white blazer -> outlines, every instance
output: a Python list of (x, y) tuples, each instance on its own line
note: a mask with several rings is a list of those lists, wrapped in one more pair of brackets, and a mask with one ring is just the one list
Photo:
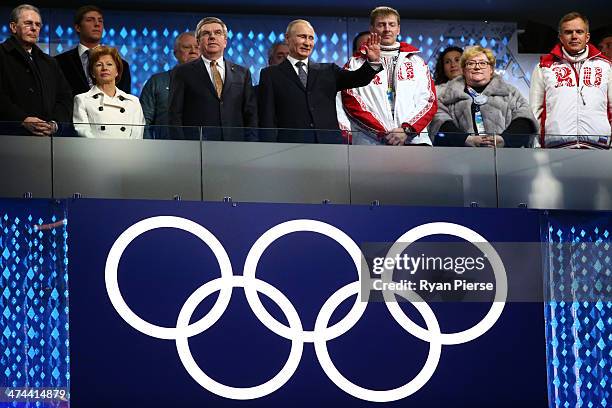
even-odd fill
[[(82, 137), (97, 138), (142, 139), (144, 130), (145, 121), (143, 111), (138, 98), (133, 95), (125, 93), (117, 87), (115, 97), (110, 97), (102, 92), (95, 84), (87, 93), (76, 95), (74, 99), (73, 122), (77, 133)], [(140, 126), (129, 126), (131, 125), (142, 125)]]

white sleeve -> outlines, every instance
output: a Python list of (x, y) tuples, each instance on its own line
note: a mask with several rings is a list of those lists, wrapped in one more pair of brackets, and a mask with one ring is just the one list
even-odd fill
[(82, 97), (82, 95), (77, 95), (74, 97), (73, 112), (73, 122), (75, 129), (79, 136), (84, 137), (93, 138), (94, 136), (91, 130), (90, 120), (89, 120), (86, 109), (85, 102)]
[(338, 92), (335, 99), (336, 103), (336, 107), (338, 123), (339, 127), (341, 131), (351, 131), (351, 124), (347, 116), (343, 106), (342, 101), (341, 92)]
[[(353, 121), (361, 128), (370, 130), (373, 133), (387, 133), (388, 130), (383, 119), (376, 112), (381, 109), (371, 106), (377, 104), (380, 100), (374, 84), (370, 83), (369, 85), (363, 87), (341, 90), (341, 101), (348, 120)], [(351, 57), (344, 68), (353, 71), (359, 69), (366, 60), (363, 58)], [(386, 99), (384, 103), (386, 107)]]
[(415, 59), (415, 76), (418, 75), (417, 79), (417, 86), (413, 94), (414, 110), (410, 118), (402, 118), (402, 124), (407, 123), (417, 133), (425, 131), (427, 126), (429, 125), (438, 109), (434, 83), (427, 65), (420, 57)]
[(612, 67), (609, 74), (608, 75), (608, 120), (610, 123), (611, 128), (612, 126)]
[(534, 69), (531, 79), (529, 98), (529, 103), (533, 114), (539, 127), (541, 123), (541, 117), (545, 107), (545, 86), (544, 81), (540, 67), (537, 65)]

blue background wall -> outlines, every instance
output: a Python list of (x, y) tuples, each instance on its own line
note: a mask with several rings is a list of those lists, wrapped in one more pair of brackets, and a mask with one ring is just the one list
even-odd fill
[[(106, 11), (105, 16), (105, 34), (103, 42), (118, 48), (123, 56), (130, 64), (132, 76), (132, 93), (139, 96), (143, 85), (152, 74), (166, 70), (174, 66), (176, 62), (172, 52), (174, 38), (181, 32), (195, 29), (196, 24), (205, 14), (161, 12)], [(522, 72), (509, 44), (516, 31), (516, 24), (508, 23), (421, 21), (403, 19), (402, 24), (402, 39), (421, 49), (422, 57), (429, 62), (432, 71), (439, 51), (449, 45), (463, 46), (477, 44), (493, 48), (498, 59), (497, 70), (504, 75), (528, 79), (530, 73)], [(267, 65), (267, 53), (272, 43), (283, 39), (286, 27), (291, 18), (285, 16), (247, 15), (218, 15), (226, 22), (230, 31), (226, 56), (237, 63), (249, 67), (255, 84), (259, 81), (259, 71)], [(335, 62), (341, 66), (346, 63), (356, 33), (368, 29), (369, 19), (339, 16), (335, 17), (308, 17), (317, 32), (316, 44), (312, 56), (313, 60), (320, 62)], [(41, 48), (53, 56), (78, 45), (78, 38), (72, 27), (73, 11), (56, 9), (42, 10), (45, 25), (40, 41)], [(0, 42), (9, 35), (8, 23), (0, 26)], [(0, 15), (9, 15), (10, 9), (0, 9)]]
[[(66, 226), (62, 224), (54, 228), (39, 230), (38, 226), (57, 222), (66, 219), (64, 203), (44, 200), (3, 200), (0, 204), (0, 387), (69, 387), (68, 291), (67, 286), (68, 275), (67, 240)], [(33, 407), (40, 404), (0, 404), (0, 406)]]

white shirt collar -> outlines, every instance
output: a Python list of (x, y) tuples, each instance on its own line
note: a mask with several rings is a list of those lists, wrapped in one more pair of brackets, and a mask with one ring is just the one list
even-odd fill
[[(225, 68), (224, 63), (224, 59), (222, 55), (221, 57), (215, 60), (217, 62), (217, 66), (219, 69), (223, 69)], [(209, 67), (212, 60), (205, 58), (207, 57), (202, 56), (201, 57), (205, 64)]]
[(308, 58), (301, 60), (299, 60), (289, 55), (288, 54), (287, 58), (293, 67), (297, 70), (297, 68), (295, 65), (298, 61), (302, 61), (305, 65), (304, 68), (307, 72), (308, 68), (308, 63), (309, 59)]
[[(80, 43), (78, 45), (78, 52), (80, 58), (89, 48)], [(94, 47), (95, 48), (98, 46)]]

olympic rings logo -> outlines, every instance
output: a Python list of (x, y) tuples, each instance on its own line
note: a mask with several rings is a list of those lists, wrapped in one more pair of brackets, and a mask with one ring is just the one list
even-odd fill
[[(290, 220), (277, 225), (265, 232), (253, 245), (247, 256), (242, 275), (234, 275), (229, 257), (222, 245), (212, 233), (199, 224), (181, 217), (159, 216), (142, 220), (131, 226), (118, 237), (108, 255), (105, 270), (105, 282), (108, 295), (115, 310), (130, 326), (142, 333), (155, 338), (175, 341), (179, 357), (190, 376), (206, 390), (228, 399), (245, 400), (261, 398), (278, 390), (293, 376), (301, 359), (304, 343), (313, 343), (316, 355), (324, 372), (336, 386), (354, 397), (371, 402), (392, 402), (412, 395), (425, 385), (433, 375), (440, 359), (442, 345), (455, 345), (465, 343), (480, 337), (494, 325), (503, 311), (507, 295), (507, 279), (504, 266), (497, 252), (487, 240), (469, 228), (453, 223), (436, 222), (417, 226), (399, 237), (389, 251), (387, 258), (403, 252), (412, 242), (431, 235), (449, 235), (461, 238), (474, 244), (486, 255), (493, 269), (496, 283), (495, 297), (490, 309), (483, 319), (470, 329), (453, 333), (442, 333), (437, 319), (429, 305), (415, 292), (396, 292), (411, 302), (426, 322), (426, 328), (421, 327), (412, 321), (401, 309), (397, 301), (385, 297), (386, 307), (399, 325), (409, 333), (430, 344), (428, 356), (422, 370), (408, 383), (391, 390), (371, 390), (352, 383), (335, 368), (327, 349), (327, 343), (349, 331), (363, 315), (368, 304), (359, 300), (360, 279), (342, 287), (327, 299), (318, 314), (312, 331), (304, 330), (296, 309), (283, 293), (265, 281), (256, 278), (256, 270), (260, 257), (275, 240), (294, 232), (312, 232), (324, 235), (336, 241), (349, 253), (360, 278), (363, 256), (359, 247), (346, 233), (328, 223), (307, 219)], [(210, 247), (220, 266), (221, 277), (206, 283), (189, 296), (179, 313), (176, 327), (161, 327), (145, 321), (133, 312), (122, 297), (118, 284), (118, 266), (123, 252), (134, 239), (146, 232), (158, 228), (176, 228), (193, 234)], [(204, 332), (218, 321), (228, 306), (234, 287), (245, 290), (247, 301), (256, 316), (270, 331), (291, 341), (289, 357), (279, 373), (264, 383), (256, 386), (239, 388), (222, 384), (209, 377), (196, 363), (190, 351), (188, 339)], [(209, 312), (195, 323), (189, 323), (196, 308), (204, 299), (216, 291), (220, 292), (218, 298)], [(287, 319), (288, 326), (275, 319), (264, 307), (259, 297), (259, 291), (277, 304)], [(333, 326), (328, 327), (329, 320), (337, 307), (352, 295), (356, 299), (348, 314)]]

